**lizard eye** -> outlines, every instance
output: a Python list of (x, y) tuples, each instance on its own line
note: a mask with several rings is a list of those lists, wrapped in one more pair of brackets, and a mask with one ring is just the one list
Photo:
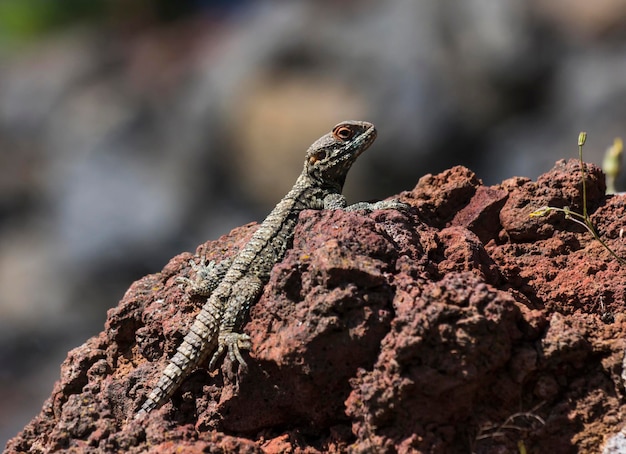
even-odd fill
[(319, 161), (324, 160), (327, 156), (327, 152), (324, 150), (319, 150), (309, 157), (309, 163), (312, 165)]
[(333, 130), (332, 134), (337, 138), (344, 141), (348, 140), (352, 138), (354, 134), (353, 130), (346, 126), (338, 126)]

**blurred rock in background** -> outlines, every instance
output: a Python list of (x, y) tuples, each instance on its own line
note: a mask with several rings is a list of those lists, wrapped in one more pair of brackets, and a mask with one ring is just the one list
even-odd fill
[(460, 164), (470, 167), (489, 185), (514, 175), (534, 177), (549, 169), (557, 159), (576, 156), (578, 131), (589, 132), (585, 159), (598, 163), (615, 136), (626, 136), (626, 8), (619, 0), (585, 1), (523, 0), (378, 1), (187, 1), (145, 0), (129, 3), (112, 0), (74, 1), (0, 0), (0, 401), (0, 447), (36, 414), (56, 379), (67, 351), (101, 330), (107, 308), (113, 307), (131, 282), (145, 274), (159, 271), (170, 257), (249, 221), (260, 221), (290, 187), (300, 172), (306, 147), (342, 119), (365, 119), (378, 125), (379, 139), (354, 167), (345, 189), (349, 200), (379, 199), (413, 187), (420, 176)]

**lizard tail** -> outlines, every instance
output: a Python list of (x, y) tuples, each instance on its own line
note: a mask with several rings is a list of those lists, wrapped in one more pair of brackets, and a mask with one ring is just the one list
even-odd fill
[(210, 299), (197, 316), (190, 330), (163, 372), (157, 383), (135, 416), (135, 419), (139, 419), (151, 411), (159, 407), (170, 398), (181, 382), (214, 350), (217, 343), (218, 324), (210, 309), (211, 303)]

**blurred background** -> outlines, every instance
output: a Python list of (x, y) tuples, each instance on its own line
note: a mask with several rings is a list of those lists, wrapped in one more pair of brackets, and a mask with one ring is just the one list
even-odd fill
[(53, 386), (66, 353), (103, 329), (107, 309), (115, 306), (131, 282), (148, 273), (158, 272), (171, 257), (247, 222), (260, 221), (291, 186), (300, 172), (306, 147), (342, 119), (362, 119), (374, 122), (380, 131), (377, 142), (356, 164), (345, 187), (349, 202), (381, 198), (413, 188), (420, 176), (463, 163), (489, 185), (515, 175), (536, 178), (561, 158), (576, 157), (578, 131), (588, 131), (585, 160), (600, 163), (605, 149), (626, 131), (626, 3), (620, 0), (431, 0), (343, 1), (159, 0), (0, 0), (0, 448), (37, 414)]

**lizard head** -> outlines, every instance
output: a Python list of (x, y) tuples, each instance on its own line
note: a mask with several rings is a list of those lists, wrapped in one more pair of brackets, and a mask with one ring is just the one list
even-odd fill
[(305, 163), (305, 171), (308, 176), (317, 181), (328, 184), (337, 184), (342, 188), (345, 181), (346, 176), (351, 166), (362, 152), (366, 150), (373, 142), (377, 136), (377, 132), (373, 124), (363, 121), (345, 121), (335, 126), (331, 132), (323, 136), (311, 145), (307, 151)]

